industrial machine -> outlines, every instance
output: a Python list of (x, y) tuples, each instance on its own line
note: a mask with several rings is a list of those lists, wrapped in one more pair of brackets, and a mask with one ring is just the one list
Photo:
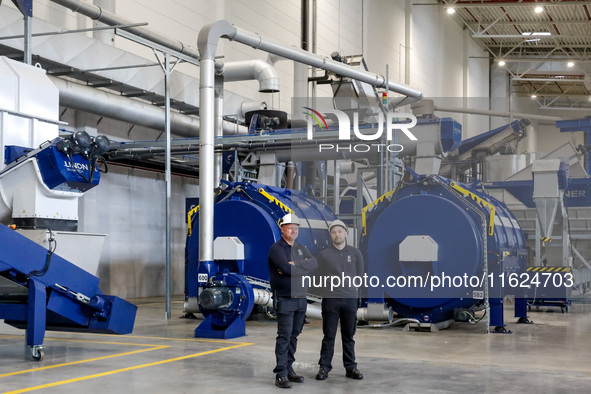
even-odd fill
[(132, 332), (136, 310), (135, 306), (115, 296), (103, 295), (99, 288), (99, 279), (95, 276), (104, 235), (78, 233), (78, 199), (87, 191), (97, 186), (101, 178), (97, 164), (102, 154), (109, 149), (110, 142), (106, 136), (99, 135), (92, 137), (85, 131), (79, 131), (63, 137), (58, 136), (59, 114), (59, 92), (42, 69), (0, 57), (0, 77), (2, 81), (0, 119), (0, 222), (14, 227), (17, 231), (0, 224), (0, 317), (8, 324), (27, 330), (26, 343), (34, 360), (40, 361), (44, 356), (43, 342), (45, 329), (125, 334)]
[(514, 217), (504, 204), (480, 191), (473, 185), (462, 184), (436, 175), (419, 175), (408, 168), (405, 177), (394, 190), (379, 198), (364, 211), (364, 234), (361, 240), (361, 249), (368, 263), (368, 277), (377, 276), (382, 286), (368, 286), (368, 302), (384, 303), (402, 316), (418, 320), (422, 326), (445, 328), (454, 321), (475, 321), (476, 311), (490, 309), (490, 324), (496, 332), (505, 332), (503, 314), (503, 297), (508, 294), (516, 294), (515, 315), (523, 322), (527, 322), (525, 301), (519, 286), (509, 285), (507, 280), (525, 273), (527, 255), (524, 235)]
[(132, 333), (137, 307), (115, 296), (103, 295), (99, 288), (99, 279), (57, 255), (30, 240), (4, 225), (0, 225), (0, 296), (0, 317), (9, 325), (26, 329), (26, 343), (33, 359), (40, 362), (44, 355), (43, 342), (45, 330), (76, 331), (99, 333), (125, 334)]
[[(297, 241), (306, 246), (314, 256), (331, 243), (327, 224), (337, 218), (327, 206), (309, 197), (305, 192), (244, 182), (232, 183), (223, 181), (224, 188), (218, 191), (214, 208), (214, 264), (202, 264), (199, 260), (199, 206), (194, 206), (188, 214), (189, 228), (186, 251), (186, 291), (185, 311), (189, 313), (202, 312), (207, 319), (195, 330), (195, 335), (201, 337), (228, 338), (244, 335), (244, 322), (249, 315), (255, 303), (270, 304), (269, 279), (267, 257), (270, 246), (281, 237), (278, 221), (287, 213), (295, 213), (300, 219), (300, 229)], [(230, 239), (223, 243), (222, 238)]]
[(101, 154), (109, 149), (109, 139), (102, 135), (92, 138), (84, 131), (79, 131), (65, 138), (57, 137), (51, 141), (46, 142), (36, 149), (17, 146), (5, 146), (6, 167), (0, 172), (0, 194), (6, 206), (12, 210), (12, 222), (22, 228), (35, 228), (42, 227), (63, 230), (76, 231), (78, 212), (77, 199), (85, 192), (98, 185), (101, 177), (96, 165)]

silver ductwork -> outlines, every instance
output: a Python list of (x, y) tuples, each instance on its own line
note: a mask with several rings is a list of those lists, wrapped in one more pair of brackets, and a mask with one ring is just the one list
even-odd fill
[[(122, 25), (129, 25), (134, 24), (134, 22), (120, 17), (95, 5), (87, 3), (81, 0), (51, 0), (51, 1), (88, 17), (94, 20), (99, 21), (109, 26)], [(199, 51), (178, 41), (157, 33), (149, 29), (142, 27), (126, 27), (122, 29), (139, 36), (193, 58), (199, 61)]]
[[(158, 130), (164, 130), (165, 124), (165, 110), (150, 104), (127, 98), (101, 90), (85, 86), (58, 78), (50, 76), (50, 80), (54, 83), (59, 90), (59, 97), (61, 106), (102, 116)], [(199, 133), (199, 119), (176, 112), (171, 112), (171, 132), (177, 136), (186, 137), (197, 137)], [(224, 120), (223, 125), (224, 135), (248, 133), (246, 128)]]
[(222, 64), (221, 69), (217, 70), (218, 74), (222, 74), (225, 82), (249, 80), (255, 79), (259, 81), (259, 92), (268, 93), (278, 92), (280, 90), (279, 85), (279, 79), (273, 66), (263, 60), (257, 59), (258, 60), (239, 61)]

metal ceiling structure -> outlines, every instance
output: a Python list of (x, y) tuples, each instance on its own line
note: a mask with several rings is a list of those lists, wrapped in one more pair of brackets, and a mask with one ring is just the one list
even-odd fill
[(518, 96), (535, 98), (541, 107), (554, 108), (591, 108), (591, 1), (561, 0), (540, 1), (534, 0), (505, 1), (493, 0), (468, 1), (460, 0), (441, 0), (440, 2), (451, 16), (471, 32), (471, 37), (484, 49), (489, 52), (493, 61), (505, 68), (512, 77), (512, 90)]

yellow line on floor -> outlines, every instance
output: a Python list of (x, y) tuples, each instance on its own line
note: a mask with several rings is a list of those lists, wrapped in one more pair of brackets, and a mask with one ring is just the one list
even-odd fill
[(134, 346), (141, 346), (148, 347), (159, 346), (161, 345), (149, 344), (143, 344), (123, 342), (113, 342), (93, 340), (72, 339), (70, 338), (47, 338), (44, 340), (49, 341), (76, 342), (86, 343), (103, 344), (121, 345)]
[(135, 345), (138, 346), (153, 346), (152, 348), (133, 351), (106, 356), (89, 359), (80, 360), (71, 362), (58, 364), (42, 367), (26, 370), (17, 371), (9, 373), (0, 374), (0, 378), (10, 376), (18, 375), (32, 372), (36, 372), (44, 370), (62, 367), (85, 363), (117, 357), (135, 354), (148, 351), (164, 349), (164, 348), (168, 348), (171, 346), (145, 345)]
[(72, 332), (68, 332), (67, 335), (92, 335), (106, 337), (119, 337), (141, 339), (152, 339), (161, 340), (180, 341), (203, 342), (217, 343), (232, 344), (238, 344), (251, 345), (255, 343), (231, 341), (225, 340), (207, 339), (187, 338), (156, 337), (148, 336), (136, 336), (127, 334), (123, 336), (119, 334), (100, 334), (94, 333)]
[[(154, 339), (161, 340), (180, 341), (203, 342), (217, 343), (232, 344), (238, 344), (251, 345), (255, 343), (242, 342), (223, 340), (208, 339), (186, 338), (156, 337), (148, 336), (137, 336), (125, 334), (126, 335), (114, 334), (102, 334), (94, 333), (72, 332), (67, 332), (67, 335), (90, 335), (106, 337), (134, 338), (137, 339)], [(21, 338), (25, 335), (7, 335), (0, 335), (0, 337), (16, 337)], [(45, 340), (62, 340), (66, 341), (70, 339), (62, 338), (45, 338)], [(105, 343), (101, 341), (97, 341), (97, 343)], [(59, 334), (54, 332), (53, 334)], [(153, 344), (148, 346), (154, 346)]]
[(67, 380), (41, 385), (23, 389), (2, 393), (3, 394), (15, 394), (27, 392), (45, 388), (49, 388), (75, 382), (101, 377), (138, 369), (164, 364), (210, 354), (241, 347), (246, 346), (251, 344), (240, 343), (239, 345), (230, 346), (222, 348), (193, 354), (170, 359), (134, 366), (111, 371), (95, 374)]

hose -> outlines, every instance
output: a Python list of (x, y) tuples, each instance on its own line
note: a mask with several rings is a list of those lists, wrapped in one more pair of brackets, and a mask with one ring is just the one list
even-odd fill
[(402, 318), (391, 322), (382, 324), (377, 324), (358, 326), (358, 328), (384, 328), (402, 323), (415, 323), (419, 325), (420, 327), (420, 321), (416, 319), (410, 318)]
[[(57, 242), (53, 236), (53, 233), (51, 229), (48, 229), (50, 234), (50, 238), (48, 240), (49, 245), (46, 257), (46, 261), (44, 267), (40, 270), (35, 270), (30, 272), (26, 277), (28, 279), (33, 276), (41, 276), (45, 275), (48, 270), (50, 266), (52, 256), (55, 251), (57, 246)], [(53, 248), (51, 247), (53, 243)]]

